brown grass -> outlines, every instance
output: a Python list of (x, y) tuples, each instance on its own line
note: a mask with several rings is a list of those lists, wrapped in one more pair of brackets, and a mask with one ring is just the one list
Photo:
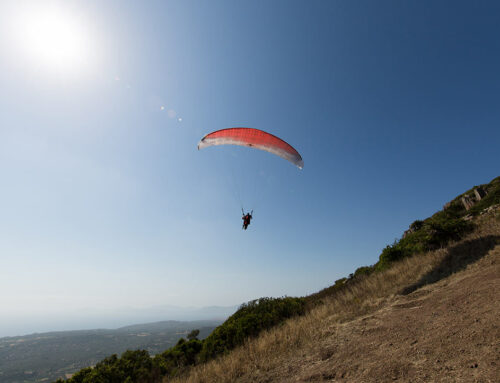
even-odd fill
[[(478, 228), (466, 238), (443, 249), (417, 255), (398, 262), (390, 269), (364, 277), (344, 290), (325, 299), (325, 303), (315, 308), (304, 316), (291, 319), (279, 326), (263, 333), (257, 338), (248, 340), (244, 345), (234, 350), (229, 354), (208, 363), (196, 366), (186, 375), (168, 382), (200, 383), (245, 381), (258, 380), (259, 374), (268, 371), (291, 367), (284, 367), (283, 361), (300, 352), (306, 360), (315, 344), (326, 336), (334, 334), (339, 325), (374, 311), (394, 300), (396, 296), (402, 293), (409, 293), (429, 283), (433, 283), (467, 267), (474, 267), (474, 262), (486, 255), (500, 240), (499, 210), (477, 218)], [(326, 359), (328, 351), (324, 350)], [(251, 376), (252, 379), (241, 378)]]

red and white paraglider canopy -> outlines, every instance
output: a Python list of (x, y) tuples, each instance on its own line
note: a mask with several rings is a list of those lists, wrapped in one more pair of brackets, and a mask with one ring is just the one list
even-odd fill
[(301, 169), (304, 165), (301, 155), (290, 145), (281, 139), (271, 134), (258, 129), (237, 127), (219, 130), (208, 134), (202, 138), (198, 144), (198, 149), (216, 145), (235, 145), (251, 147), (269, 152), (285, 159), (291, 162)]

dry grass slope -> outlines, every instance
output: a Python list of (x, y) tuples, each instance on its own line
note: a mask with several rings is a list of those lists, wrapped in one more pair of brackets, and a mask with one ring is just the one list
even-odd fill
[(478, 229), (463, 240), (442, 249), (404, 259), (387, 270), (367, 276), (343, 291), (327, 298), (324, 304), (315, 308), (305, 316), (292, 319), (280, 326), (264, 333), (256, 339), (251, 339), (228, 355), (192, 369), (188, 375), (168, 381), (177, 383), (331, 381), (374, 382), (387, 381), (500, 382), (500, 304), (500, 209), (477, 218)]

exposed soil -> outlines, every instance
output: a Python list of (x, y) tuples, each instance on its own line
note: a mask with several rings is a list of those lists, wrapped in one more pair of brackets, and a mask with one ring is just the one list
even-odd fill
[(242, 381), (279, 382), (485, 382), (500, 383), (500, 244), (478, 261), (469, 265), (465, 269), (435, 283), (425, 285), (406, 295), (398, 295), (390, 304), (371, 314), (343, 324), (334, 323), (326, 329), (323, 340), (313, 348), (313, 353), (309, 350), (282, 363), (279, 368), (250, 377), (243, 377)]

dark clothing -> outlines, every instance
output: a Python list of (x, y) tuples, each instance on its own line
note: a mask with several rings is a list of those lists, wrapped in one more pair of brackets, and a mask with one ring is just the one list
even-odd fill
[(252, 218), (252, 215), (248, 213), (245, 216), (244, 214), (242, 218), (243, 222), (243, 229), (246, 230), (248, 226), (249, 225)]

